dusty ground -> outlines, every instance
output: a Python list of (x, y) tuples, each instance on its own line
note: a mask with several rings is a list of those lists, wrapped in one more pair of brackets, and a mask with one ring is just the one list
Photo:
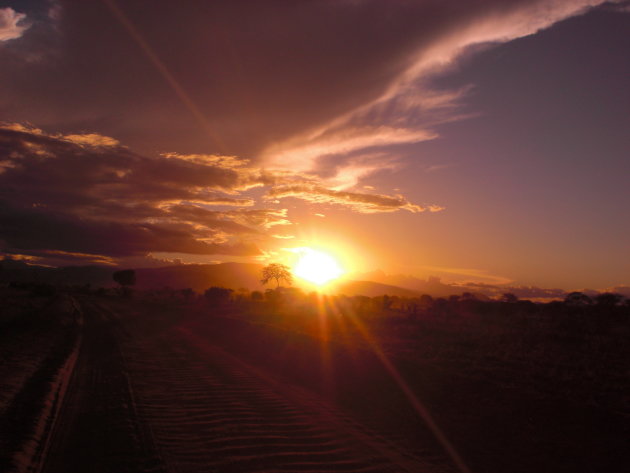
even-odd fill
[[(81, 472), (267, 472), (276, 471), (419, 472), (563, 472), (626, 471), (629, 459), (624, 446), (629, 433), (627, 417), (603, 405), (576, 404), (547, 391), (533, 378), (524, 383), (517, 373), (506, 374), (499, 369), (458, 369), (451, 364), (397, 357), (391, 348), (379, 354), (375, 345), (325, 342), (293, 330), (253, 323), (208, 309), (81, 296), (63, 297), (50, 306), (33, 308), (46, 322), (5, 328), (1, 342), (3, 351), (0, 426), (0, 471)], [(434, 421), (444, 438), (436, 441), (436, 430), (426, 426)]]

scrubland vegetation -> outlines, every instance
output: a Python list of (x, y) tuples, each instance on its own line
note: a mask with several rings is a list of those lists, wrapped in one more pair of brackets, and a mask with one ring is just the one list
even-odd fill
[[(423, 427), (392, 375), (399, 375), (439, 423), (475, 471), (622, 471), (630, 407), (627, 395), (630, 389), (628, 368), (630, 324), (630, 304), (620, 296), (606, 293), (592, 299), (580, 293), (572, 293), (563, 301), (536, 303), (505, 294), (500, 300), (480, 300), (471, 294), (435, 299), (427, 295), (415, 298), (325, 295), (281, 287), (264, 291), (210, 287), (202, 295), (190, 289), (135, 291), (125, 284), (111, 290), (86, 286), (62, 287), (32, 284), (14, 284), (1, 290), (0, 328), (6, 372), (26, 358), (24, 376), (5, 377), (4, 390), (16, 398), (4, 398), (4, 423), (29, 375), (56, 353), (53, 345), (75, 337), (77, 316), (73, 301), (106, 306), (137, 322), (138, 332), (167, 331), (179, 326), (249, 362), (323, 395), (378, 431), (397, 436), (419, 455), (430, 457), (440, 450), (431, 433)], [(52, 326), (54, 337), (42, 337)]]

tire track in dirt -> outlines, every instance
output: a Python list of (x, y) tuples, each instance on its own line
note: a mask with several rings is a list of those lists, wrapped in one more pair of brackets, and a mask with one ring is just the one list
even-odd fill
[(59, 413), (77, 360), (82, 338), (81, 328), (83, 321), (80, 309), (72, 297), (59, 297), (48, 307), (46, 312), (48, 327), (52, 329), (48, 343), (26, 347), (27, 352), (43, 351), (47, 356), (40, 356), (36, 369), (28, 365), (25, 374), (26, 380), (9, 405), (0, 417), (0, 470), (18, 473), (38, 472), (47, 453), (50, 443), (51, 434), (59, 417)]
[(167, 470), (175, 472), (328, 472), (332, 471), (359, 472), (436, 472), (436, 468), (398, 450), (386, 441), (351, 420), (312, 393), (276, 380), (265, 373), (244, 363), (228, 353), (185, 330), (171, 330), (155, 336), (145, 336), (132, 330), (125, 338), (123, 349), (130, 373), (130, 379), (137, 397), (139, 415), (148, 423)]
[(134, 409), (134, 400), (130, 390), (127, 375), (111, 318), (97, 304), (83, 302), (84, 320), (83, 341), (63, 404), (60, 409), (49, 442), (48, 454), (42, 461), (41, 468), (37, 470), (43, 473), (157, 472), (162, 470), (162, 464)]

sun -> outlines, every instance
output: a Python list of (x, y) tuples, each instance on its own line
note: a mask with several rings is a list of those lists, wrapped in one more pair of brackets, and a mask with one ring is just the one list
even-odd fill
[(293, 268), (293, 273), (297, 276), (305, 280), (320, 286), (328, 282), (341, 276), (344, 272), (336, 260), (330, 255), (324, 252), (312, 249), (307, 247), (296, 249), (299, 257)]

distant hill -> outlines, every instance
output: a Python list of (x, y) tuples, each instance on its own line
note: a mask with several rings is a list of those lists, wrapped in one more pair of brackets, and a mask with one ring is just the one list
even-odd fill
[(420, 295), (418, 292), (392, 285), (384, 284), (371, 281), (345, 281), (333, 286), (333, 291), (339, 294), (343, 294), (349, 296), (361, 295), (371, 297), (381, 296), (386, 294), (390, 296), (409, 297), (417, 297)]
[(140, 289), (147, 289), (168, 287), (176, 289), (183, 288), (191, 288), (200, 293), (212, 286), (220, 286), (235, 289), (262, 290), (263, 286), (260, 281), (263, 265), (259, 264), (233, 263), (222, 263), (220, 264), (196, 264), (176, 265), (157, 268), (142, 268), (136, 270), (136, 287)]
[[(563, 299), (568, 292), (560, 289), (546, 289), (535, 287), (496, 285), (477, 283), (452, 284), (442, 282), (436, 277), (430, 277), (425, 280), (411, 276), (397, 275), (388, 275), (380, 270), (368, 273), (347, 275), (353, 279), (343, 279), (329, 288), (328, 292), (349, 295), (362, 295), (373, 297), (385, 294), (402, 297), (416, 297), (422, 294), (428, 294), (434, 297), (446, 297), (467, 292), (474, 294), (479, 298), (488, 297), (496, 298), (507, 292), (513, 293), (520, 298), (541, 301)], [(263, 286), (260, 282), (263, 265), (259, 264), (229, 262), (217, 264), (184, 264), (145, 268), (136, 268), (136, 289), (160, 289), (166, 287), (177, 289), (191, 288), (201, 293), (211, 286), (221, 286), (233, 289), (263, 290), (276, 285)], [(113, 272), (120, 268), (109, 266), (72, 266), (56, 268), (28, 264), (19, 260), (5, 259), (0, 261), (0, 283), (8, 283), (12, 281), (75, 285), (89, 284), (95, 287), (112, 287), (116, 285), (112, 278)], [(314, 286), (296, 279), (295, 286), (307, 292), (318, 289)], [(620, 286), (609, 290), (630, 295), (630, 287)], [(597, 295), (597, 291), (582, 289), (588, 295)]]
[(405, 275), (393, 275), (387, 274), (381, 270), (372, 271), (372, 272), (352, 274), (354, 279), (367, 280), (410, 290), (415, 293), (428, 294), (434, 297), (447, 297), (453, 295), (458, 295), (464, 292), (474, 292), (464, 286), (452, 284), (446, 284), (436, 277), (430, 277), (425, 280), (411, 276)]
[(29, 282), (55, 284), (80, 285), (89, 284), (96, 286), (113, 286), (112, 274), (115, 269), (107, 266), (71, 266), (58, 268), (28, 264), (22, 261), (5, 259), (0, 261), (0, 282), (6, 283), (13, 282)]
[[(227, 263), (220, 264), (197, 264), (175, 265), (153, 268), (136, 268), (136, 289), (158, 289), (169, 287), (174, 289), (191, 288), (198, 292), (202, 292), (210, 286), (221, 286), (235, 289), (244, 288), (251, 290), (264, 289), (260, 282), (260, 274), (263, 266), (259, 264)], [(117, 285), (112, 278), (113, 272), (120, 268), (105, 266), (73, 266), (54, 268), (27, 264), (21, 261), (9, 260), (2, 260), (0, 264), (0, 282), (8, 283), (14, 281), (56, 284), (79, 285), (91, 284), (96, 287), (109, 287)]]
[[(474, 294), (478, 299), (491, 298), (498, 298), (507, 293), (511, 293), (520, 298), (538, 301), (563, 300), (569, 291), (555, 288), (542, 288), (534, 286), (519, 286), (504, 284), (493, 284), (477, 282), (450, 283), (441, 281), (439, 277), (430, 276), (425, 280), (413, 276), (397, 274), (386, 274), (382, 269), (366, 273), (357, 273), (350, 275), (353, 279), (366, 280), (394, 286), (411, 290), (421, 294), (427, 294), (433, 297), (446, 297), (468, 293)], [(618, 286), (607, 291), (630, 294), (630, 287)], [(602, 292), (587, 289), (576, 289), (592, 296)]]
[[(201, 293), (211, 286), (220, 286), (233, 289), (264, 290), (275, 285), (263, 286), (260, 281), (263, 265), (243, 263), (222, 263), (218, 264), (185, 264), (151, 268), (136, 268), (136, 288), (144, 290), (149, 289), (161, 289), (167, 287), (174, 289), (190, 288)], [(0, 282), (8, 283), (12, 281), (75, 285), (89, 284), (95, 287), (111, 287), (116, 285), (112, 278), (113, 272), (120, 268), (105, 266), (74, 266), (55, 268), (27, 264), (21, 261), (3, 260), (0, 264)], [(385, 294), (408, 297), (414, 297), (418, 295), (417, 291), (371, 281), (351, 281), (345, 280), (331, 287), (331, 292), (352, 296), (359, 295), (373, 297)], [(295, 285), (308, 292), (315, 288), (297, 281)]]

